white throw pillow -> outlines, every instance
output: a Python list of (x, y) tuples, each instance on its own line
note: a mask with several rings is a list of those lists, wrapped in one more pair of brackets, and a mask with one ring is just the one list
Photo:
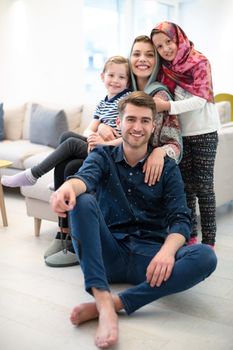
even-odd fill
[(82, 105), (79, 106), (67, 108), (66, 107), (62, 108), (64, 109), (67, 119), (68, 124), (68, 128), (70, 131), (77, 132), (81, 124), (82, 116)]
[(24, 103), (24, 105), (17, 107), (8, 109), (4, 109), (4, 139), (12, 140), (13, 141), (21, 139), (23, 134), (23, 126), (25, 114), (26, 105)]

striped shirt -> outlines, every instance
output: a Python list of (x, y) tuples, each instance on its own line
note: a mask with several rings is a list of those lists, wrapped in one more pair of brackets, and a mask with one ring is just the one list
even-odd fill
[(115, 129), (119, 132), (116, 125), (116, 120), (119, 114), (118, 109), (118, 104), (119, 100), (125, 97), (131, 93), (131, 90), (127, 89), (126, 89), (121, 92), (110, 99), (106, 96), (105, 99), (101, 100), (99, 104), (97, 106), (94, 114), (94, 118), (107, 125), (110, 126)]

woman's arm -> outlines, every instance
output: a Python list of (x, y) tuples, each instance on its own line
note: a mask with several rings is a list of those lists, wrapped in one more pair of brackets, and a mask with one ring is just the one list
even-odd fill
[[(177, 162), (179, 162), (181, 157), (182, 151), (182, 139), (180, 127), (177, 115), (171, 115), (165, 112), (163, 113), (158, 113), (156, 117), (156, 125), (154, 133), (152, 137), (152, 145), (154, 149), (144, 165), (143, 169), (145, 173), (145, 181), (148, 185), (152, 185), (160, 179), (163, 169), (165, 156), (168, 156), (172, 158)], [(164, 101), (168, 101), (169, 97), (165, 91), (160, 91), (155, 95)]]
[[(158, 122), (158, 126), (154, 133), (152, 140), (152, 145), (155, 147), (162, 147), (165, 151), (167, 156), (173, 159), (178, 163), (180, 160), (182, 153), (183, 147), (181, 131), (179, 120), (177, 115), (164, 112), (162, 113), (158, 113), (157, 118)], [(170, 98), (165, 91), (161, 91), (156, 94), (156, 96), (161, 98), (167, 102)]]

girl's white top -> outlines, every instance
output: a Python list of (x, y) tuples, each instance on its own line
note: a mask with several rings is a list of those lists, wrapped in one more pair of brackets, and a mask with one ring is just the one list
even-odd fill
[(174, 93), (175, 101), (169, 101), (171, 105), (170, 109), (169, 114), (177, 114), (179, 118), (181, 128), (182, 136), (191, 136), (204, 134), (209, 133), (216, 131), (220, 128), (220, 121), (218, 112), (216, 107), (214, 103), (211, 103), (204, 99), (200, 97), (193, 95), (181, 88), (182, 87), (177, 86)]

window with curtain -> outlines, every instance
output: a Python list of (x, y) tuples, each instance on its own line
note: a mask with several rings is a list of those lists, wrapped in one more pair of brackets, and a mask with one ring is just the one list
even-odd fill
[(85, 54), (85, 90), (88, 98), (99, 100), (105, 96), (105, 90), (100, 79), (100, 74), (107, 58), (120, 52), (119, 43), (119, 38), (118, 34), (120, 10), (119, 9), (119, 0), (104, 1), (84, 0), (84, 32)]
[(99, 1), (93, 0), (84, 0), (84, 31), (85, 53), (85, 88), (86, 98), (93, 101), (94, 103), (105, 96), (105, 90), (100, 78), (100, 74), (102, 70), (104, 63), (108, 57), (118, 54), (127, 56), (134, 37), (141, 34), (145, 34), (149, 35), (151, 30), (156, 23), (167, 19), (171, 19), (175, 11), (177, 1), (174, 1), (174, 6), (172, 0), (167, 1), (147, 0), (103, 0)]

